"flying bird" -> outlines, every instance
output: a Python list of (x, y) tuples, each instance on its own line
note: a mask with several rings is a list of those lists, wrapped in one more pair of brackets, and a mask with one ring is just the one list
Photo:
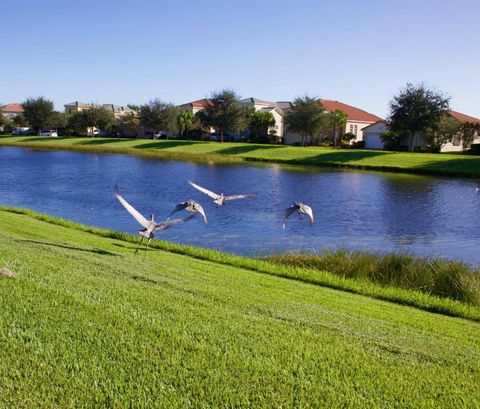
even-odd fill
[(242, 199), (257, 196), (254, 194), (250, 194), (236, 195), (224, 196), (223, 192), (220, 195), (202, 187), (190, 181), (188, 183), (193, 187), (198, 190), (212, 198), (217, 207), (224, 205), (226, 201), (228, 201)]
[(208, 224), (207, 218), (205, 212), (203, 208), (200, 204), (195, 201), (191, 199), (188, 200), (180, 203), (176, 205), (172, 212), (170, 213), (169, 218), (176, 212), (184, 210), (188, 211), (194, 214), (198, 214), (197, 213), (201, 214), (204, 220), (205, 224)]
[(144, 238), (147, 239), (146, 251), (151, 239), (153, 239), (156, 232), (162, 231), (175, 225), (177, 225), (192, 219), (196, 215), (191, 215), (184, 219), (180, 219), (168, 220), (157, 224), (154, 220), (154, 216), (152, 213), (149, 221), (139, 212), (122, 197), (119, 192), (117, 187), (115, 185), (115, 195), (116, 197), (122, 205), (130, 214), (143, 228), (137, 232), (142, 236), (142, 238), (135, 252), (137, 252)]
[(286, 209), (285, 212), (283, 222), (283, 228), (285, 228), (285, 224), (288, 217), (295, 212), (299, 214), (301, 219), (302, 219), (302, 215), (305, 214), (309, 217), (310, 221), (310, 224), (313, 225), (314, 221), (314, 219), (313, 212), (311, 207), (300, 202), (294, 202), (291, 206)]

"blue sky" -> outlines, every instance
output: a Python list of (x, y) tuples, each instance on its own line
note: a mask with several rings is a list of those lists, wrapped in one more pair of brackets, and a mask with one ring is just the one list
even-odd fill
[(74, 101), (126, 104), (143, 103), (156, 97), (179, 104), (208, 96), (213, 89), (234, 88), (243, 97), (255, 97), (268, 100), (289, 100), (304, 94), (342, 101), (382, 116), (386, 115), (390, 98), (408, 82), (425, 81), (450, 95), (452, 108), (480, 118), (480, 2), (476, 0), (393, 0), (389, 1), (239, 0), (156, 1), (150, 0), (86, 0), (80, 1), (34, 0), (14, 1), (0, 0), (0, 102), (7, 103), (43, 95), (53, 100), (57, 108), (63, 108), (63, 104)]

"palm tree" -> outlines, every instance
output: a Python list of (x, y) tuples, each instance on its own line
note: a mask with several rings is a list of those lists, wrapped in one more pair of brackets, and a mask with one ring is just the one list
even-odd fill
[(177, 118), (178, 126), (179, 131), (181, 136), (185, 136), (187, 133), (190, 128), (191, 130), (192, 125), (194, 121), (194, 115), (192, 111), (190, 110), (184, 110), (179, 113), (179, 114)]

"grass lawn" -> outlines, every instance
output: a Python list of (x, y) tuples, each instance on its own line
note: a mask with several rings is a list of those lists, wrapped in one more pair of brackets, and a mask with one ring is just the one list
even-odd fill
[(0, 277), (0, 407), (154, 407), (366, 407), (480, 407), (480, 322), (451, 317), (297, 280), (279, 277), (236, 265), (213, 261), (180, 253), (156, 248), (146, 254), (133, 255), (134, 242), (92, 233), (76, 228), (45, 222), (29, 214), (17, 214), (1, 209), (0, 214), (0, 269), (5, 267), (15, 274), (14, 278)]
[(298, 147), (279, 145), (265, 145), (241, 143), (228, 143), (168, 140), (157, 141), (133, 139), (95, 138), (61, 138), (39, 137), (9, 136), (0, 138), (0, 145), (9, 145), (48, 149), (65, 149), (94, 152), (117, 153), (125, 153), (172, 159), (208, 161), (258, 161), (305, 165), (344, 167), (413, 173), (468, 177), (480, 177), (480, 157), (451, 154), (404, 153), (380, 151), (335, 149), (318, 147)]

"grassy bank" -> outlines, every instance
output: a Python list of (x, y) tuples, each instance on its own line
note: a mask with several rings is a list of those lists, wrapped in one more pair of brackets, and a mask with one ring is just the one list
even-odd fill
[[(360, 276), (355, 279), (354, 274), (348, 275), (348, 269), (342, 272), (334, 269), (332, 273), (321, 269), (316, 266), (301, 266), (275, 262), (276, 260), (266, 260), (247, 258), (235, 255), (197, 247), (177, 244), (160, 240), (156, 240), (150, 243), (150, 247), (228, 266), (238, 267), (256, 272), (349, 292), (391, 302), (414, 307), (428, 311), (456, 317), (460, 317), (480, 322), (480, 310), (476, 302), (461, 302), (455, 299), (437, 296), (429, 293), (385, 285), (380, 286), (374, 282), (364, 279)], [(96, 228), (79, 224), (26, 209), (13, 208), (0, 206), (0, 211), (27, 216), (34, 219), (107, 238), (118, 239), (136, 245), (139, 238), (120, 232)]]
[(203, 261), (186, 253), (194, 249), (171, 245), (174, 252), (156, 248), (144, 256), (134, 256), (130, 237), (98, 230), (94, 234), (59, 220), (24, 212), (2, 209), (0, 213), (0, 268), (7, 268), (14, 277), (0, 276), (0, 363), (0, 407), (77, 407), (81, 406), (138, 407), (148, 406), (181, 407), (237, 406), (250, 407), (473, 407), (480, 405), (480, 323), (440, 315), (351, 293), (253, 271), (241, 266), (213, 261), (220, 253), (206, 252)]
[(236, 143), (227, 143), (169, 140), (155, 141), (132, 139), (90, 138), (11, 137), (0, 137), (0, 145), (19, 146), (43, 149), (61, 149), (87, 152), (132, 154), (150, 157), (185, 160), (228, 162), (256, 161), (315, 166), (326, 166), (438, 175), (466, 177), (480, 177), (480, 157), (446, 154), (400, 153), (396, 152), (357, 150), (344, 150), (316, 147), (301, 147)]

